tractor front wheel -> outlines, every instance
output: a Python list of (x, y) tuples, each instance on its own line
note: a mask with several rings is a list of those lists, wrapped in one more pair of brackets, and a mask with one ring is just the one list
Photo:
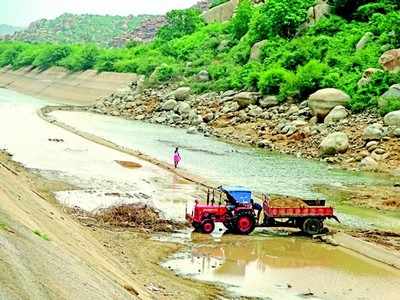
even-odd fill
[(250, 234), (255, 228), (256, 224), (256, 220), (254, 216), (250, 214), (242, 214), (237, 217), (236, 224), (236, 232), (237, 234), (246, 235)]
[(312, 235), (319, 234), (323, 228), (323, 223), (320, 219), (314, 218), (309, 218), (305, 220), (302, 227), (303, 232), (304, 232), (309, 235)]
[(213, 220), (207, 219), (208, 220), (204, 220), (201, 224), (201, 232), (205, 234), (210, 234), (214, 231), (215, 227), (215, 224)]

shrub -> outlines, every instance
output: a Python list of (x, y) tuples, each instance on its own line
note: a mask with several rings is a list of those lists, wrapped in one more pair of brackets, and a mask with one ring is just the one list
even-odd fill
[(93, 68), (95, 65), (99, 54), (99, 50), (93, 45), (89, 45), (87, 46), (80, 47), (75, 51), (74, 51), (67, 57), (62, 60), (59, 64), (63, 66), (72, 71), (84, 71)]
[(262, 94), (267, 95), (281, 95), (281, 91), (284, 85), (292, 84), (294, 80), (294, 74), (281, 67), (276, 67), (271, 69), (270, 69), (261, 73), (259, 78), (258, 85), (259, 90)]
[(167, 41), (178, 38), (193, 33), (201, 27), (204, 26), (204, 21), (201, 15), (199, 10), (195, 9), (187, 9), (185, 10), (173, 10), (167, 13), (166, 17), (167, 19), (167, 24), (159, 30), (157, 34), (157, 38), (163, 40)]
[(35, 47), (27, 47), (27, 48), (20, 52), (18, 54), (15, 58), (12, 63), (12, 65), (14, 69), (18, 69), (23, 67), (32, 65), (38, 54), (40, 50), (41, 49), (39, 49)]
[(67, 46), (48, 46), (43, 48), (33, 62), (32, 65), (39, 68), (39, 69), (44, 70), (57, 65), (59, 61), (68, 56), (71, 52), (71, 48)]
[(398, 110), (400, 110), (400, 98), (396, 97), (389, 97), (391, 98), (386, 98), (385, 101), (384, 105), (379, 109), (380, 114), (383, 116), (390, 112)]
[(328, 66), (315, 60), (312, 60), (303, 66), (298, 68), (298, 70), (296, 74), (296, 78), (295, 85), (299, 92), (299, 96), (303, 98), (307, 97), (315, 91), (324, 87), (324, 77), (328, 74), (329, 68)]
[(175, 66), (174, 65), (162, 64), (155, 69), (152, 75), (153, 78), (152, 79), (157, 81), (160, 82), (164, 82), (170, 80), (176, 76), (178, 72), (178, 68)]
[(249, 25), (252, 15), (253, 11), (251, 1), (249, 0), (241, 0), (239, 5), (236, 11), (236, 15), (233, 18), (230, 24), (230, 30), (232, 33), (234, 38), (239, 40), (242, 37), (247, 33), (249, 29)]
[(8, 65), (12, 65), (15, 60), (19, 54), (22, 50), (22, 47), (18, 45), (10, 47), (1, 53), (0, 58), (0, 67), (3, 67)]

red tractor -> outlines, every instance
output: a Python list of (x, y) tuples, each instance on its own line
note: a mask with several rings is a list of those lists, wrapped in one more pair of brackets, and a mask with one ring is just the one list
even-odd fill
[[(325, 200), (304, 200), (304, 206), (292, 208), (271, 207), (270, 202), (268, 197), (264, 196), (263, 202), (263, 206), (253, 201), (251, 191), (244, 187), (237, 186), (235, 187), (219, 187), (217, 190), (220, 195), (218, 204), (215, 203), (215, 189), (211, 194), (208, 190), (207, 197), (207, 204), (200, 204), (197, 200), (193, 209), (192, 214), (186, 214), (186, 219), (192, 224), (196, 231), (208, 234), (213, 233), (216, 222), (223, 223), (229, 232), (244, 235), (248, 235), (257, 227), (290, 227), (298, 228), (310, 235), (322, 233), (324, 227), (323, 223), (325, 219), (330, 218), (339, 221), (334, 214), (333, 208), (325, 206)], [(264, 215), (263, 221), (260, 225), (260, 216), (263, 209)], [(225, 200), (226, 204), (222, 206), (222, 195), (226, 196)]]

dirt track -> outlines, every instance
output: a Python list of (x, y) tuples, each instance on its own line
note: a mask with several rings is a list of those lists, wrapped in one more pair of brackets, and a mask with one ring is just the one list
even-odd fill
[(177, 250), (179, 246), (150, 240), (148, 235), (128, 232), (115, 232), (84, 226), (75, 220), (58, 205), (51, 194), (52, 191), (67, 188), (60, 182), (50, 182), (30, 173), (9, 158), (8, 154), (0, 152), (0, 299), (189, 299), (200, 299), (215, 298), (218, 290), (207, 285), (176, 277), (173, 273), (161, 268), (158, 262), (172, 252)]

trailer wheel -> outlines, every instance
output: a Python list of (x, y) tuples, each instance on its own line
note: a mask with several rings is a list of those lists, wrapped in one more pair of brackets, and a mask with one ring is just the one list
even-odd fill
[(304, 232), (309, 235), (314, 235), (320, 233), (323, 228), (323, 223), (320, 219), (314, 218), (309, 218), (305, 220), (302, 227), (303, 232)]
[(256, 224), (256, 220), (254, 215), (246, 213), (242, 214), (238, 214), (236, 222), (235, 231), (237, 234), (246, 235), (250, 234), (255, 228)]
[(201, 223), (201, 232), (205, 234), (210, 234), (214, 231), (215, 227), (215, 224), (213, 220), (209, 219), (205, 220)]

